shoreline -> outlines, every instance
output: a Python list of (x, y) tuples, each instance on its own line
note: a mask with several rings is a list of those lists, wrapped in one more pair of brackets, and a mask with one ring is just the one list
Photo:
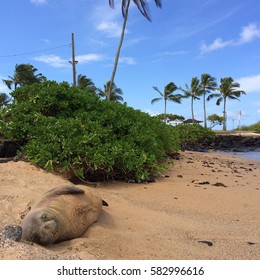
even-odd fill
[[(180, 153), (180, 160), (174, 160), (174, 165), (168, 169), (164, 176), (157, 178), (155, 183), (143, 184), (134, 184), (122, 182), (111, 182), (97, 183), (96, 187), (108, 204), (98, 221), (80, 238), (45, 247), (7, 240), (0, 237), (0, 259), (95, 259), (102, 260), (115, 259), (119, 260), (144, 259), (198, 259), (223, 260), (227, 259), (260, 260), (260, 162), (243, 159), (233, 156), (221, 155), (217, 153), (205, 153), (185, 151)], [(0, 164), (0, 199), (1, 205), (0, 212), (2, 219), (0, 223), (0, 231), (6, 224), (19, 224), (28, 207), (41, 197), (44, 192), (56, 186), (71, 184), (59, 176), (46, 172), (27, 163), (22, 162), (9, 162)]]
[(260, 161), (260, 150), (255, 150), (257, 151), (249, 151), (241, 152), (225, 151), (208, 151), (214, 153), (233, 156), (243, 159), (251, 160), (256, 161)]

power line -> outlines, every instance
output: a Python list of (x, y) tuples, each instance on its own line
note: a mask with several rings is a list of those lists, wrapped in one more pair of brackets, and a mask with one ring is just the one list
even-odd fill
[(2, 58), (15, 57), (20, 56), (27, 55), (36, 53), (40, 53), (40, 52), (52, 50), (61, 48), (69, 46), (71, 46), (71, 42), (70, 44), (67, 44), (51, 48), (39, 50), (38, 51), (34, 51), (22, 53), (9, 55), (0, 55), (0, 58)]

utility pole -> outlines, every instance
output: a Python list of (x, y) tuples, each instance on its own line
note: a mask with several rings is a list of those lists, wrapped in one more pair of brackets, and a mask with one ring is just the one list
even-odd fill
[(68, 62), (72, 64), (73, 81), (73, 86), (77, 87), (76, 86), (76, 64), (79, 62), (75, 60), (75, 50), (74, 37), (74, 33), (72, 33), (71, 41), (72, 47), (72, 61), (70, 61)]

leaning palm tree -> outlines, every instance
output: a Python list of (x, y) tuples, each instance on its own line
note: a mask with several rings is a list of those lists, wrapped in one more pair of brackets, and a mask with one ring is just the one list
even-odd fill
[[(110, 88), (110, 85), (111, 81), (108, 81), (104, 86), (104, 90), (98, 89), (97, 90), (99, 96), (105, 98), (107, 100), (118, 102), (123, 102), (123, 96), (122, 98), (123, 93), (122, 89), (117, 87), (115, 84), (115, 82)], [(110, 98), (108, 98), (108, 89), (111, 88), (111, 90), (110, 94)]]
[(226, 103), (227, 99), (238, 100), (241, 95), (246, 93), (244, 91), (239, 89), (240, 88), (240, 84), (234, 81), (232, 77), (224, 77), (226, 78), (221, 78), (220, 82), (220, 86), (218, 88), (219, 93), (212, 94), (208, 96), (208, 100), (209, 100), (215, 97), (218, 98), (216, 102), (217, 106), (218, 104), (219, 106), (222, 101), (224, 102), (223, 115), (223, 130), (226, 130), (227, 126), (227, 124)]
[(16, 64), (14, 73), (13, 77), (9, 76), (7, 77), (10, 79), (3, 79), (3, 81), (10, 90), (12, 89), (12, 85), (14, 85), (14, 89), (15, 91), (18, 86), (30, 85), (30, 84), (42, 82), (46, 80), (46, 78), (40, 73), (38, 74), (34, 73), (38, 71), (39, 70), (30, 64)]
[[(121, 9), (122, 9), (122, 13), (124, 20), (120, 39), (115, 59), (112, 74), (110, 81), (111, 81), (110, 86), (108, 90), (108, 100), (110, 99), (110, 95), (112, 90), (112, 85), (114, 84), (114, 80), (116, 72), (120, 54), (121, 49), (124, 37), (126, 26), (128, 15), (129, 8), (131, 0), (122, 0)], [(132, 0), (135, 4), (144, 17), (150, 21), (151, 21), (151, 18), (149, 14), (148, 4), (146, 0)], [(161, 0), (154, 0), (157, 7), (161, 7)], [(109, 5), (114, 8), (114, 0), (109, 0)]]
[(159, 93), (161, 97), (152, 99), (151, 104), (153, 104), (158, 101), (163, 100), (164, 100), (164, 121), (166, 124), (166, 119), (167, 115), (166, 110), (167, 105), (167, 101), (171, 101), (179, 104), (181, 103), (181, 99), (185, 96), (183, 96), (180, 94), (174, 94), (172, 93), (178, 89), (180, 89), (172, 82), (171, 82), (164, 87), (164, 92), (162, 93), (158, 88), (154, 86), (153, 88)]
[(81, 89), (89, 88), (90, 89), (94, 91), (96, 90), (96, 88), (94, 82), (89, 78), (85, 75), (83, 75), (79, 74), (77, 78), (77, 87)]
[(201, 91), (200, 92), (201, 95), (203, 95), (203, 99), (204, 115), (204, 128), (207, 128), (207, 123), (206, 106), (206, 95), (210, 93), (212, 91), (216, 90), (217, 85), (215, 77), (211, 76), (211, 75), (206, 73), (201, 75), (201, 81), (199, 86)]
[(201, 98), (197, 97), (201, 94), (201, 89), (199, 85), (200, 83), (199, 79), (197, 77), (193, 77), (191, 81), (191, 83), (189, 87), (186, 83), (185, 85), (186, 89), (181, 89), (184, 93), (186, 98), (192, 97), (191, 98), (191, 104), (192, 122), (194, 123), (195, 118), (194, 117), (194, 108), (193, 103), (194, 105), (194, 100), (198, 100)]

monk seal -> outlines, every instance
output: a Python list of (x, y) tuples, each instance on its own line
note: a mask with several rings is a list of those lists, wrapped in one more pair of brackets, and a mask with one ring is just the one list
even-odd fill
[(107, 206), (107, 203), (103, 201), (98, 193), (95, 189), (89, 187), (84, 190), (74, 186), (65, 186), (52, 189), (45, 194), (32, 208), (22, 221), (22, 240), (33, 242), (42, 245), (47, 245), (79, 237), (84, 233), (89, 226), (97, 220), (102, 210), (102, 204)]

